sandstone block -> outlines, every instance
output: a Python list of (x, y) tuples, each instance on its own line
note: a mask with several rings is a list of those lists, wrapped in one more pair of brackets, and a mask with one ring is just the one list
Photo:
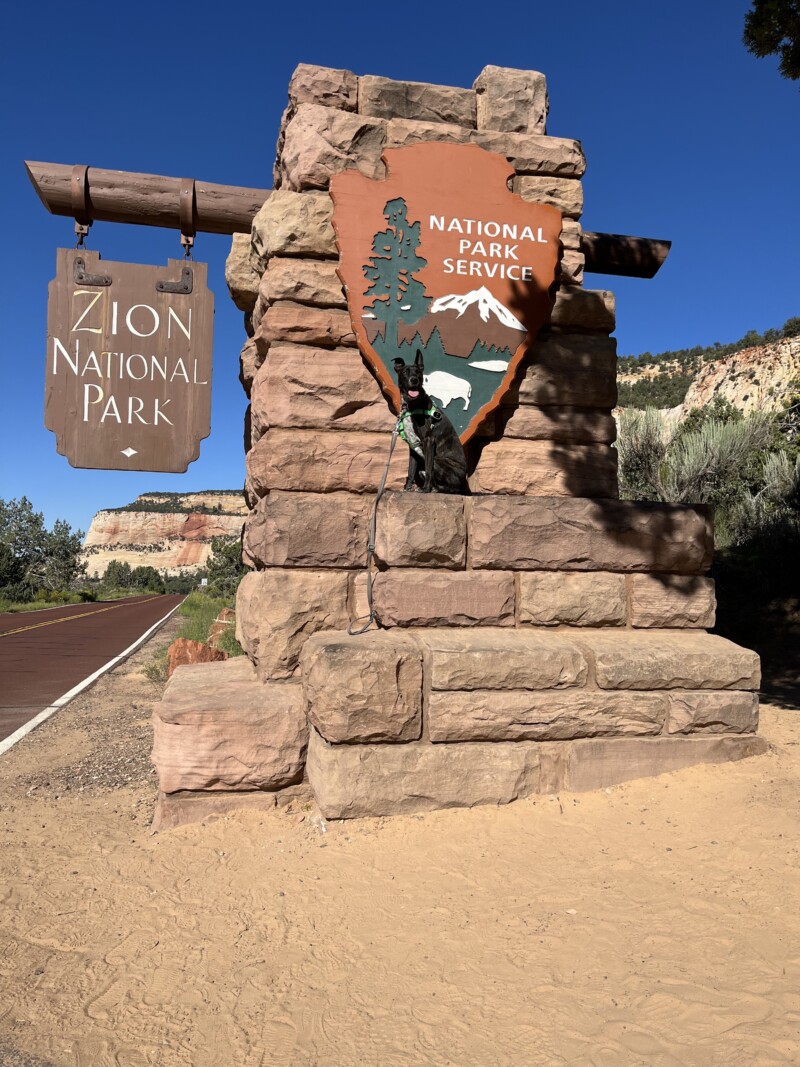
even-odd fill
[(616, 438), (616, 424), (613, 416), (604, 411), (567, 407), (545, 407), (521, 406), (517, 409), (503, 408), (498, 410), (498, 428), (506, 438), (531, 440), (552, 441), (569, 444), (611, 444)]
[(264, 340), (270, 345), (276, 342), (290, 342), (328, 347), (357, 345), (348, 312), (340, 309), (312, 307), (291, 301), (280, 301), (269, 306), (261, 320), (259, 331)]
[(668, 693), (669, 704), (667, 729), (670, 734), (685, 734), (754, 733), (758, 726), (758, 693), (730, 691), (724, 692), (683, 691)]
[(321, 192), (299, 193), (282, 189), (275, 189), (255, 217), (252, 226), (252, 243), (257, 254), (267, 259), (273, 256), (337, 256), (334, 231), (332, 226), (333, 206), (329, 194)]
[(704, 633), (662, 630), (641, 632), (629, 631), (612, 633), (607, 631), (582, 632), (575, 640), (584, 651), (594, 656), (598, 686), (603, 689), (726, 689), (757, 690), (760, 683), (759, 657), (755, 653), (721, 637)]
[[(376, 491), (386, 467), (388, 455), (388, 442), (385, 434), (349, 431), (324, 433), (306, 430), (269, 429), (246, 458), (250, 490), (260, 496), (273, 489), (281, 489), (314, 492), (330, 492), (338, 490), (361, 493), (372, 493)], [(394, 450), (386, 485), (389, 490), (402, 488), (407, 472), (407, 456), (399, 449)]]
[(570, 498), (547, 498), (499, 496), (473, 498), (469, 533), (473, 566), (503, 569), (644, 572), (656, 571), (692, 574), (706, 570), (710, 566), (713, 544), (709, 509), (701, 505), (695, 506)]
[(550, 325), (564, 329), (582, 329), (608, 333), (615, 329), (615, 303), (614, 294), (608, 291), (583, 290), (575, 287), (567, 289), (561, 288), (557, 289), (555, 302), (550, 315)]
[(379, 76), (367, 75), (359, 78), (358, 97), (358, 110), (361, 115), (389, 118), (415, 119), (452, 124), (475, 128), (475, 94), (470, 90), (442, 85), (393, 80)]
[(606, 739), (589, 739), (572, 743), (569, 748), (564, 774), (563, 788), (568, 791), (580, 792), (608, 787), (622, 782), (671, 772), (702, 763), (720, 763), (762, 754), (767, 750), (767, 743), (760, 737), (673, 738), (646, 739), (626, 738), (610, 740)]
[(377, 561), (391, 567), (439, 567), (463, 569), (466, 558), (466, 525), (463, 497), (440, 494), (404, 493), (386, 493), (382, 498), (378, 508), (375, 552)]
[(358, 567), (366, 565), (369, 518), (372, 504), (368, 497), (349, 493), (317, 494), (273, 491), (261, 499), (245, 521), (244, 551), (258, 567)]
[(558, 280), (562, 286), (582, 286), (584, 278), (585, 258), (584, 253), (565, 249), (562, 253), (558, 265)]
[(169, 794), (159, 791), (150, 828), (153, 834), (221, 817), (243, 810), (264, 812), (275, 810), (278, 793), (260, 790), (233, 793), (192, 791)]
[(347, 70), (324, 67), (307, 64), (299, 64), (293, 73), (289, 85), (289, 103), (295, 108), (302, 104), (315, 104), (348, 111), (355, 111), (357, 106), (358, 79), (355, 74)]
[(262, 679), (287, 679), (295, 673), (303, 646), (308, 637), (321, 630), (346, 629), (349, 621), (347, 608), (348, 576), (343, 572), (269, 569), (245, 575), (238, 588), (236, 610), (236, 637)]
[(714, 626), (716, 604), (713, 580), (694, 576), (653, 574), (633, 576), (632, 585), (631, 614), (632, 625), (637, 628), (656, 627), (666, 628), (677, 627), (710, 628)]
[(469, 480), (472, 493), (489, 493), (552, 497), (563, 496), (614, 498), (618, 496), (617, 473), (617, 452), (604, 445), (560, 444), (553, 442), (508, 439), (489, 442), (484, 446), (476, 470)]
[(240, 368), (239, 379), (244, 389), (247, 396), (250, 397), (254, 377), (264, 358), (258, 352), (255, 339), (249, 338), (242, 349), (240, 355)]
[(289, 301), (323, 307), (346, 308), (346, 300), (341, 282), (336, 272), (337, 263), (330, 260), (310, 260), (285, 257), (275, 257), (270, 262), (261, 282), (261, 291), (269, 304), (278, 301)]
[(523, 404), (567, 406), (612, 409), (616, 404), (616, 340), (610, 337), (587, 334), (555, 334), (542, 336), (530, 351), (524, 376), (518, 385), (512, 387), (505, 402), (516, 407), (516, 399)]
[(515, 592), (513, 575), (499, 572), (465, 572), (401, 569), (381, 572), (374, 577), (373, 595), (376, 617), (382, 627), (410, 626), (514, 626)]
[(654, 735), (661, 732), (667, 713), (667, 698), (665, 694), (641, 693), (611, 694), (588, 690), (560, 692), (536, 692), (475, 690), (468, 692), (432, 692), (429, 697), (428, 714), (429, 735), (432, 742), (548, 740), (561, 741), (577, 738), (604, 736)]
[(385, 123), (381, 120), (313, 104), (301, 104), (287, 124), (280, 163), (281, 171), (281, 187), (300, 191), (310, 189), (327, 189), (333, 175), (348, 169), (355, 169), (369, 178), (382, 178), (385, 174), (385, 166), (381, 159), (386, 137)]
[(255, 418), (266, 427), (290, 429), (319, 429), (372, 431), (390, 434), (396, 421), (375, 377), (366, 366), (357, 350), (350, 348), (323, 349), (293, 344), (276, 343), (271, 345), (267, 359), (253, 382), (251, 394)]
[(568, 218), (579, 219), (583, 210), (583, 187), (579, 180), (557, 176), (537, 174), (517, 177), (513, 182), (513, 189), (524, 201), (547, 204), (556, 207)]
[(252, 242), (250, 234), (234, 233), (232, 237), (232, 246), (225, 263), (225, 279), (231, 297), (236, 307), (245, 312), (251, 312), (255, 305), (261, 275), (253, 268), (251, 261)]
[(585, 171), (586, 162), (580, 142), (576, 140), (532, 134), (508, 133), (485, 130), (477, 130), (472, 135), (471, 140), (485, 150), (506, 156), (514, 166), (517, 174), (559, 177), (566, 179), (580, 178)]
[(365, 743), (383, 741), (412, 741), (420, 738), (422, 726), (422, 655), (415, 641), (407, 635), (374, 631), (355, 637), (344, 634), (318, 634), (307, 641), (301, 659), (303, 688), (309, 720), (327, 742)]
[(545, 75), (539, 72), (490, 65), (483, 68), (473, 85), (477, 99), (477, 129), (539, 134), (545, 134), (549, 103)]
[(321, 811), (327, 819), (390, 815), (487, 804), (504, 804), (539, 791), (544, 746), (534, 741), (503, 745), (476, 742), (464, 744), (432, 745), (425, 742), (397, 745), (330, 745), (312, 729), (310, 738), (307, 773)]
[(481, 628), (467, 631), (436, 629), (417, 631), (417, 636), (426, 652), (431, 685), (434, 690), (472, 690), (559, 689), (584, 685), (587, 677), (587, 661), (573, 639), (560, 634), (508, 629)]
[(520, 574), (520, 621), (537, 625), (606, 626), (623, 626), (628, 614), (625, 575), (599, 572), (578, 573), (545, 571)]
[(387, 123), (386, 147), (402, 147), (413, 144), (432, 141), (452, 143), (468, 143), (471, 138), (472, 130), (463, 126), (446, 123), (401, 118), (391, 119)]
[(580, 251), (581, 247), (582, 227), (579, 221), (565, 218), (562, 221), (562, 228), (560, 240), (563, 248), (573, 251)]
[(178, 667), (186, 665), (203, 664), (227, 660), (228, 654), (204, 642), (191, 640), (183, 638), (177, 638), (168, 648), (168, 676), (172, 676)]
[(275, 790), (301, 778), (307, 742), (307, 728), (300, 686), (264, 685), (257, 680), (251, 664), (242, 656), (224, 663), (179, 668), (165, 690), (162, 702), (155, 707), (153, 761), (156, 767), (161, 791), (168, 794), (181, 790)]

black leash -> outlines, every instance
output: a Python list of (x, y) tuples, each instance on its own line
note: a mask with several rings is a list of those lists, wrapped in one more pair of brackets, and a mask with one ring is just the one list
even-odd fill
[[(373, 596), (372, 589), (373, 582), (372, 571), (372, 561), (374, 556), (376, 536), (377, 510), (381, 498), (384, 492), (393, 452), (399, 435), (404, 412), (402, 412), (393, 431), (386, 466), (378, 488), (372, 511), (370, 522), (367, 549), (367, 596), (369, 611), (369, 615), (358, 617), (349, 624), (347, 632), (350, 636), (355, 636), (365, 633), (370, 627), (374, 620)], [(358, 629), (353, 629), (356, 625), (365, 619), (367, 620), (364, 626)]]

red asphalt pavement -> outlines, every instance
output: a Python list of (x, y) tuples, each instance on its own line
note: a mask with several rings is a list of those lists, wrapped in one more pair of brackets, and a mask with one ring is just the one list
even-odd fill
[(126, 649), (182, 601), (183, 595), (160, 596), (140, 596), (112, 602), (88, 603), (21, 613), (0, 613), (0, 742)]

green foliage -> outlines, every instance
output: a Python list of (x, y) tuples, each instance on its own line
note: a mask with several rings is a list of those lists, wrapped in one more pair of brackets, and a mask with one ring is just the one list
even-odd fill
[(109, 563), (103, 576), (103, 585), (109, 588), (129, 589), (131, 585), (131, 580), (132, 570), (129, 563), (113, 559)]
[[(203, 514), (239, 514), (224, 509), (222, 502), (215, 504), (192, 505), (187, 509), (186, 501), (187, 493), (160, 492), (156, 493), (143, 494), (132, 503), (115, 508), (103, 509), (108, 512), (181, 513), (187, 512)], [(200, 490), (195, 494), (209, 497), (238, 495), (238, 490)]]
[(206, 573), (208, 580), (208, 593), (213, 596), (228, 598), (233, 598), (239, 583), (248, 569), (242, 562), (242, 545), (241, 538), (232, 538), (218, 537), (211, 540), (211, 552), (206, 565)]
[(413, 276), (428, 263), (416, 253), (420, 243), (420, 222), (408, 222), (407, 207), (403, 197), (387, 201), (383, 213), (389, 227), (374, 235), (370, 260), (364, 268), (365, 278), (372, 282), (364, 295), (369, 302), (364, 308), (385, 324), (385, 337), (386, 345), (398, 345), (398, 323), (415, 323), (427, 313), (432, 298), (426, 296), (424, 285)]
[(50, 531), (45, 527), (43, 514), (34, 511), (31, 502), (24, 496), (18, 500), (0, 501), (0, 595), (22, 601), (31, 600), (36, 589), (67, 590), (86, 573), (86, 566), (81, 559), (83, 531), (73, 531), (66, 521), (57, 519)]
[(642, 409), (647, 407), (664, 408), (674, 407), (682, 403), (693, 380), (693, 374), (675, 373), (677, 374), (663, 374), (641, 379), (633, 383), (618, 382), (618, 404), (625, 409), (629, 407)]
[[(185, 619), (178, 633), (177, 637), (206, 643), (212, 625), (223, 608), (230, 607), (231, 603), (229, 599), (214, 596), (202, 591), (195, 591), (186, 598), (178, 611)], [(231, 655), (242, 655), (243, 651), (235, 638), (234, 627), (229, 626), (220, 640), (220, 647)]]
[(753, 0), (752, 8), (745, 16), (743, 41), (748, 51), (760, 58), (776, 54), (780, 57), (779, 70), (782, 76), (791, 80), (800, 79), (800, 0)]

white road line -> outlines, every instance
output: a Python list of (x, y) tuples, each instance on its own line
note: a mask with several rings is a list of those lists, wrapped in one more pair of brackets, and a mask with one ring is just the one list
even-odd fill
[(58, 710), (67, 704), (101, 676), (113, 668), (129, 656), (145, 642), (149, 636), (167, 621), (178, 609), (183, 600), (178, 605), (152, 626), (126, 649), (66, 693), (10, 735), (0, 742), (0, 756), (5, 753), (39, 725), (48, 719)]

